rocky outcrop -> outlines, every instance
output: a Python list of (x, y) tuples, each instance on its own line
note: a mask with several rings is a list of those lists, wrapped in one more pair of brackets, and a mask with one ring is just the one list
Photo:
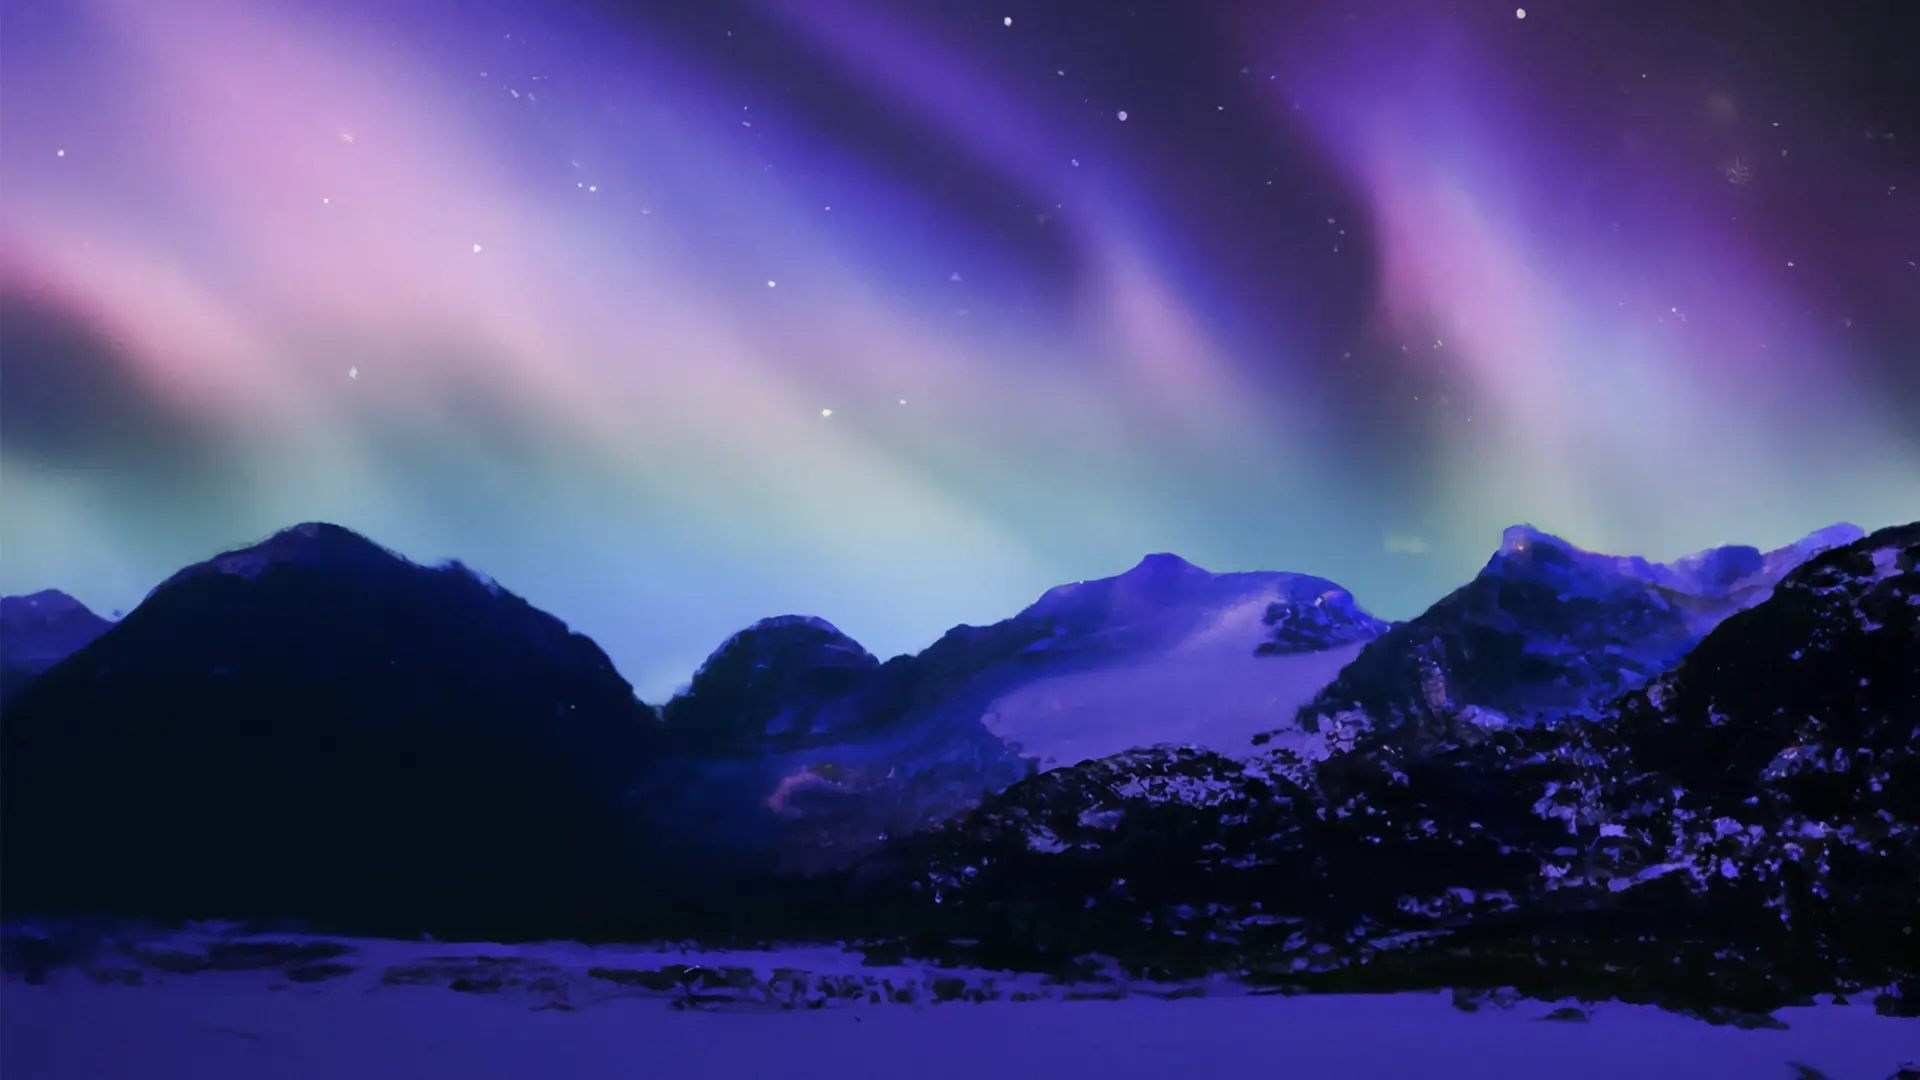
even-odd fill
[(950, 826), (896, 843), (859, 866), (854, 885), (924, 940), (968, 939), (995, 964), (1044, 965), (1054, 956), (1101, 952), (1139, 970), (1234, 971), (1282, 987), (1382, 990), (1437, 986), (1514, 986), (1531, 995), (1657, 1001), (1711, 1016), (1755, 1015), (1820, 992), (1867, 993), (1881, 1011), (1909, 1015), (1920, 995), (1920, 906), (1910, 885), (1920, 873), (1920, 525), (1891, 529), (1815, 556), (1770, 587), (1769, 598), (1720, 622), (1681, 663), (1595, 714), (1516, 725), (1363, 728), (1345, 749), (1316, 764), (1282, 751), (1255, 762), (1166, 747), (1090, 762), (1022, 782)]

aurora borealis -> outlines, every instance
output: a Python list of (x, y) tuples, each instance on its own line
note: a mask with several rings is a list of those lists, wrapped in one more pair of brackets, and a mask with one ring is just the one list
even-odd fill
[(1507, 525), (1526, 520), (1591, 548), (1667, 558), (1720, 542), (1775, 546), (1840, 519), (1871, 528), (1920, 516), (1920, 101), (1896, 53), (1895, 3), (1623, 3), (1439, 3), (741, 2), (75, 0), (9, 4), (0, 17), (0, 592), (63, 588), (102, 612), (127, 608), (176, 567), (302, 520), (335, 520), (423, 561), (458, 556), (599, 641), (647, 700), (659, 700), (729, 633), (766, 614), (817, 613), (882, 655), (923, 647), (951, 624), (1002, 619), (1058, 583), (1119, 572), (1150, 551), (1174, 551), (1211, 570), (1286, 569), (1333, 578), (1384, 618), (1406, 618), (1480, 566)]

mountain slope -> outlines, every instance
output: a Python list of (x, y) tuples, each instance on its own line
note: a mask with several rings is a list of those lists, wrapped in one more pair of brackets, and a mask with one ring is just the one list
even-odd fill
[(1048, 773), (1016, 785), (947, 827), (894, 843), (855, 868), (850, 885), (923, 950), (958, 939), (983, 963), (1045, 968), (1086, 952), (1115, 956), (1132, 970), (1235, 971), (1255, 981), (1319, 988), (1514, 987), (1545, 997), (1621, 997), (1699, 1009), (1767, 1010), (1817, 992), (1876, 990), (1879, 1009), (1908, 1016), (1920, 1007), (1920, 901), (1911, 885), (1920, 878), (1920, 526), (1911, 524), (1815, 556), (1771, 587), (1768, 598), (1720, 623), (1675, 669), (1593, 717), (1552, 719), (1528, 726), (1374, 727), (1318, 764), (1285, 751), (1251, 762), (1186, 748), (1137, 751)]
[(650, 755), (656, 722), (594, 643), (465, 567), (419, 567), (336, 525), (308, 524), (176, 573), (112, 630), (32, 683), (10, 709), (0, 740), (0, 849), (8, 909), (207, 916), (294, 915), (410, 928), (511, 927), (584, 919), (634, 847), (623, 803)]
[[(1859, 968), (1862, 980), (1888, 969), (1920, 977), (1920, 972), (1920, 754), (1920, 528), (1920, 523), (1876, 532), (1861, 541), (1815, 556), (1780, 582), (1768, 601), (1723, 622), (1672, 674), (1623, 700), (1609, 725), (1616, 763), (1610, 799), (1624, 828), (1646, 846), (1651, 860), (1687, 871), (1676, 879), (1703, 898), (1728, 923), (1773, 929), (1796, 955)], [(1920, 1011), (1920, 982), (1909, 982), (1907, 1008)]]
[(1245, 752), (1253, 733), (1289, 722), (1299, 705), (1386, 626), (1359, 608), (1349, 593), (1323, 578), (1276, 572), (1212, 574), (1169, 554), (1150, 556), (1122, 575), (1054, 588), (1011, 619), (982, 630), (958, 628), (905, 666), (891, 692), (904, 711), (977, 717), (991, 732), (1046, 768), (1163, 742), (1197, 743), (1232, 753)]
[(1767, 598), (1775, 581), (1819, 550), (1860, 539), (1860, 529), (1845, 525), (1828, 528), (1784, 549), (1764, 555), (1751, 547), (1720, 547), (1663, 566), (1635, 558), (1595, 554), (1523, 525), (1506, 530), (1501, 548), (1474, 580), (1374, 641), (1299, 714), (1301, 727), (1347, 730), (1368, 726), (1408, 727), (1441, 736), (1451, 726), (1527, 723), (1594, 712), (1620, 694), (1643, 685), (1670, 668), (1722, 619)]
[(0, 597), (0, 702), (8, 699), (34, 677), (91, 642), (113, 625), (67, 594), (51, 589), (28, 595)]
[(670, 746), (692, 760), (664, 765), (657, 783), (675, 820), (694, 823), (701, 848), (801, 869), (839, 865), (877, 844), (960, 813), (1032, 771), (1162, 742), (1199, 744), (1246, 754), (1253, 733), (1282, 724), (1369, 639), (1386, 628), (1325, 579), (1282, 573), (1212, 574), (1170, 555), (1152, 555), (1123, 575), (1057, 587), (1013, 617), (988, 627), (956, 627), (923, 652), (881, 663), (823, 619), (795, 616), (766, 620), (734, 636), (706, 661), (687, 692), (664, 707)]

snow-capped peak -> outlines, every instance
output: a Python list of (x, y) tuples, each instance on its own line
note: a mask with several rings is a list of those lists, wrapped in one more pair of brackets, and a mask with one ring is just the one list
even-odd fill
[(1271, 571), (1212, 573), (1172, 553), (1149, 554), (1133, 567), (1116, 576), (1076, 582), (1051, 589), (1021, 613), (1021, 617), (1061, 619), (1083, 632), (1149, 624), (1191, 630), (1189, 623), (1208, 621), (1211, 614), (1259, 599), (1264, 603), (1306, 607), (1340, 598), (1351, 604), (1351, 595), (1331, 581), (1305, 574)]
[(1845, 546), (1863, 539), (1868, 535), (1864, 529), (1851, 523), (1842, 522), (1817, 530), (1780, 551), (1792, 550), (1797, 551), (1808, 557), (1828, 549)]
[[(1788, 572), (1820, 552), (1855, 542), (1866, 534), (1857, 526), (1842, 523), (1822, 528), (1788, 545), (1765, 553), (1746, 545), (1723, 545), (1702, 550), (1662, 564), (1637, 556), (1609, 555), (1585, 549), (1563, 538), (1523, 523), (1504, 529), (1501, 546), (1489, 564), (1489, 570), (1555, 566), (1605, 578), (1621, 579), (1708, 597), (1726, 597), (1745, 590), (1765, 590)], [(1763, 594), (1746, 599), (1749, 604), (1764, 598)]]

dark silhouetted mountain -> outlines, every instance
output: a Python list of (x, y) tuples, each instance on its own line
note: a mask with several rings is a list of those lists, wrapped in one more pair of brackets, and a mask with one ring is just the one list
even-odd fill
[(834, 728), (857, 722), (856, 692), (864, 688), (880, 665), (878, 659), (823, 619), (792, 615), (765, 619), (733, 636), (707, 659), (685, 693), (671, 700), (663, 711), (666, 730), (676, 749), (699, 754), (758, 754), (796, 748)]
[(1335, 739), (1365, 726), (1403, 727), (1438, 734), (1459, 723), (1483, 727), (1587, 714), (1668, 670), (1723, 618), (1765, 599), (1780, 577), (1818, 551), (1857, 540), (1861, 530), (1843, 525), (1820, 531), (1794, 545), (1764, 555), (1752, 547), (1721, 547), (1667, 564), (1592, 553), (1523, 525), (1507, 529), (1501, 548), (1476, 578), (1407, 623), (1399, 624), (1363, 648), (1355, 661), (1300, 711), (1299, 724), (1309, 730), (1332, 729)]
[(339, 526), (308, 523), (178, 572), (111, 630), (34, 681), (10, 707), (0, 739), (0, 855), (9, 910), (185, 916), (294, 916), (399, 928), (490, 933), (589, 922), (635, 863), (635, 839), (626, 804), (658, 736), (656, 720), (593, 642), (460, 564), (423, 568)]
[(839, 865), (897, 833), (921, 828), (976, 804), (983, 794), (1014, 782), (1029, 771), (1016, 754), (972, 717), (939, 715), (911, 708), (911, 695), (926, 671), (913, 656), (882, 664), (823, 619), (788, 615), (763, 621), (729, 639), (703, 665), (686, 692), (663, 708), (668, 753), (648, 776), (648, 807), (658, 823), (655, 833), (672, 837), (680, 862), (722, 875), (744, 867), (805, 873)]
[(1550, 718), (1528, 726), (1372, 727), (1317, 764), (1284, 750), (1254, 762), (1181, 747), (1133, 751), (1025, 780), (942, 828), (902, 839), (864, 860), (849, 877), (857, 896), (922, 951), (1001, 966), (1048, 968), (1089, 952), (1116, 957), (1135, 972), (1236, 972), (1253, 981), (1300, 988), (1517, 987), (1527, 994), (1657, 1001), (1725, 1019), (1829, 992), (1876, 992), (1879, 1009), (1909, 1016), (1920, 999), (1920, 685), (1920, 525), (1908, 525), (1811, 556), (1750, 609), (1727, 616), (1675, 667), (1591, 717)]
[(113, 625), (67, 594), (49, 589), (29, 595), (0, 597), (0, 702), (6, 701), (35, 676), (90, 643)]

